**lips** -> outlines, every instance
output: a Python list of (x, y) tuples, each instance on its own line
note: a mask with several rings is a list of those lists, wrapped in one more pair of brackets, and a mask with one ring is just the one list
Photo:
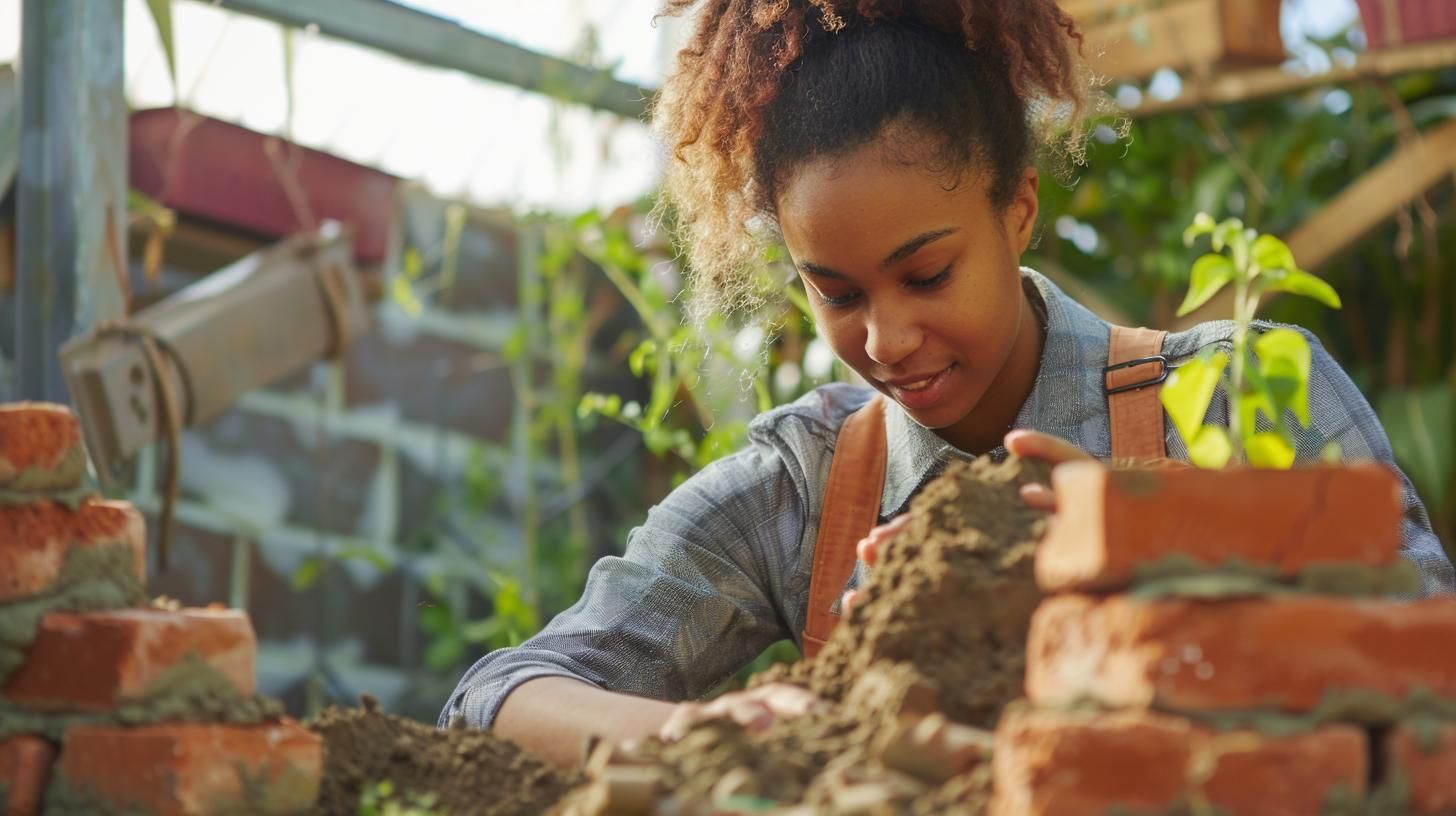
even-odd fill
[(944, 369), (919, 377), (909, 378), (905, 378), (888, 382), (887, 384), (894, 388), (909, 391), (917, 391), (924, 390), (939, 374), (943, 373)]
[(955, 368), (953, 364), (938, 371), (883, 381), (893, 397), (905, 408), (913, 410), (921, 410), (929, 408), (940, 402), (944, 395), (949, 373)]

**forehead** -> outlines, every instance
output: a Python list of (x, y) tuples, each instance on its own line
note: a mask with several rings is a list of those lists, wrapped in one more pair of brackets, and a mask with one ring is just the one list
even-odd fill
[(828, 264), (830, 254), (840, 257), (879, 252), (888, 253), (908, 238), (930, 230), (954, 228), (973, 233), (994, 224), (985, 185), (977, 172), (964, 175), (958, 182), (946, 173), (938, 173), (921, 162), (899, 161), (873, 143), (842, 155), (812, 159), (796, 167), (781, 181), (776, 206), (779, 224), (789, 248), (799, 259)]

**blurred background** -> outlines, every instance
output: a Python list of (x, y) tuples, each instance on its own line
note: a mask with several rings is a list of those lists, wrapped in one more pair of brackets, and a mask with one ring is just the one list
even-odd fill
[[(663, 160), (645, 122), (646, 105), (690, 30), (691, 20), (655, 17), (656, 0), (541, 0), (515, 4), (461, 0), (0, 0), (0, 400), (46, 398), (79, 403), (93, 454), (106, 450), (104, 489), (147, 510), (155, 538), (168, 493), (168, 422), (152, 384), (166, 378), (182, 394), (176, 499), (168, 564), (151, 575), (150, 590), (196, 605), (218, 600), (249, 611), (259, 636), (259, 687), (301, 717), (369, 691), (390, 709), (432, 722), (466, 666), (486, 650), (518, 643), (577, 598), (591, 563), (621, 550), (629, 529), (682, 478), (741, 445), (751, 416), (841, 376), (787, 274), (782, 299), (747, 325), (722, 323), (703, 336), (683, 326), (677, 252), (649, 218)], [(1456, 533), (1456, 47), (1456, 3), (1439, 0), (1064, 0), (1088, 34), (1088, 56), (1120, 110), (1094, 123), (1085, 163), (1047, 157), (1041, 235), (1027, 261), (1112, 322), (1172, 328), (1222, 312), (1175, 318), (1193, 258), (1180, 236), (1197, 211), (1235, 217), (1288, 240), (1302, 265), (1331, 281), (1346, 305), (1336, 312), (1296, 299), (1269, 302), (1262, 314), (1313, 329), (1371, 399), (1449, 550)], [(121, 319), (161, 337), (168, 373), (123, 364), (135, 351), (104, 330)], [(66, 343), (95, 363), (95, 381), (68, 381), (58, 361)], [(781, 643), (763, 661), (793, 654)]]

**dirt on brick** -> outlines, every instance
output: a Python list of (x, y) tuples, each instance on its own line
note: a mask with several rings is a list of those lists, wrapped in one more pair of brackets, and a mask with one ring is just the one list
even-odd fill
[(325, 762), (317, 813), (323, 816), (357, 816), (362, 796), (382, 782), (389, 782), (395, 802), (405, 806), (425, 795), (431, 796), (428, 811), (449, 816), (538, 816), (548, 811), (578, 780), (489, 732), (462, 728), (439, 730), (407, 718), (383, 713), (372, 699), (365, 696), (359, 709), (329, 708), (307, 725), (324, 740)]

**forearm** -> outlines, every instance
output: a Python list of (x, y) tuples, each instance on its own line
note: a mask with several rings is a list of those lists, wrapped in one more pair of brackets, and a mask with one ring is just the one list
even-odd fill
[(543, 677), (524, 683), (507, 696), (492, 725), (495, 733), (558, 765), (569, 767), (578, 762), (584, 740), (592, 734), (613, 742), (654, 736), (675, 710), (675, 704), (603, 690), (585, 682), (563, 677)]

